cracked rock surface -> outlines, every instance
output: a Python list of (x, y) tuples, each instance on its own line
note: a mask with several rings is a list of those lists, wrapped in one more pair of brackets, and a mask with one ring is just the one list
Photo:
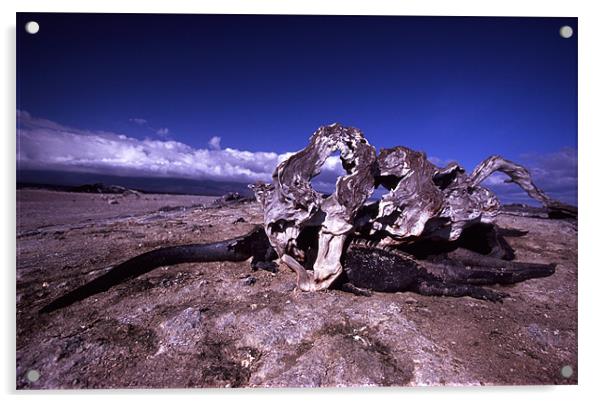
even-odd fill
[[(427, 297), (410, 293), (383, 294), (365, 298), (333, 289), (306, 294), (295, 289), (295, 275), (282, 264), (279, 273), (252, 272), (248, 262), (223, 262), (186, 264), (159, 269), (56, 312), (40, 316), (36, 311), (54, 298), (102, 273), (106, 268), (141, 253), (161, 246), (222, 240), (248, 232), (254, 225), (264, 223), (258, 203), (211, 204), (212, 198), (161, 195), (117, 196), (118, 204), (110, 204), (99, 194), (75, 194), (38, 190), (18, 190), (16, 387), (21, 389), (74, 388), (287, 387), (532, 384), (577, 384), (577, 227), (572, 221), (502, 214), (497, 219), (499, 226), (530, 231), (526, 236), (507, 238), (520, 261), (558, 264), (555, 275), (501, 288), (512, 296), (500, 304), (464, 298)], [(573, 370), (571, 377), (564, 379), (560, 369), (569, 364)], [(27, 379), (33, 369), (41, 374), (37, 382)]]

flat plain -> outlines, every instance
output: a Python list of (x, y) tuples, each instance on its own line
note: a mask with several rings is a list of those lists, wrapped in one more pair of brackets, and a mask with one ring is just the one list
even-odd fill
[[(499, 304), (467, 298), (428, 297), (410, 293), (376, 294), (371, 297), (356, 296), (336, 289), (306, 294), (295, 289), (295, 275), (281, 264), (279, 273), (252, 271), (248, 262), (194, 263), (161, 268), (55, 312), (41, 315), (38, 310), (55, 298), (103, 273), (107, 268), (136, 255), (162, 246), (219, 241), (243, 234), (263, 221), (258, 203), (213, 204), (213, 197), (144, 194), (138, 195), (85, 194), (25, 189), (17, 190), (17, 385), (18, 389), (83, 388), (286, 387), (465, 385), (577, 384), (577, 222), (501, 214), (497, 223), (502, 227), (529, 231), (525, 236), (507, 238), (520, 261), (558, 264), (554, 275), (500, 288), (511, 296)], [(33, 370), (40, 378), (32, 381)]]

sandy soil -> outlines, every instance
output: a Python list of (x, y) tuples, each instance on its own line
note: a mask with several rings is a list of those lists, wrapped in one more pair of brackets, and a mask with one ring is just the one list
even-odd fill
[[(558, 264), (555, 275), (502, 288), (511, 295), (502, 305), (466, 298), (427, 297), (409, 293), (381, 294), (363, 298), (336, 290), (304, 294), (294, 289), (294, 275), (282, 267), (280, 273), (252, 272), (247, 262), (190, 264), (161, 268), (57, 312), (41, 315), (36, 312), (54, 298), (100, 274), (103, 269), (158, 246), (220, 240), (244, 234), (262, 219), (256, 203), (213, 208), (209, 198), (164, 195), (122, 196), (63, 193), (38, 190), (19, 190), (17, 236), (17, 388), (249, 387), (272, 387), (536, 384), (577, 384), (577, 227), (570, 221), (500, 216), (500, 226), (530, 231), (526, 236), (508, 238), (520, 261)], [(562, 367), (570, 366), (573, 373), (562, 376)]]

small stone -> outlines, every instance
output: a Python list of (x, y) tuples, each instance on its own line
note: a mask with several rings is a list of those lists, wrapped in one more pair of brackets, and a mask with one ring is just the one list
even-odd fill
[(247, 286), (251, 286), (255, 284), (257, 280), (256, 278), (252, 276), (248, 276), (242, 280), (242, 283)]
[(418, 302), (417, 299), (416, 299), (412, 297), (408, 297), (406, 298), (405, 298), (404, 302), (407, 304), (414, 304)]

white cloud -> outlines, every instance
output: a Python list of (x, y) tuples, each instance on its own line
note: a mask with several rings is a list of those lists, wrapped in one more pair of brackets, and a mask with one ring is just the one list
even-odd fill
[(494, 172), (494, 173), (483, 181), (484, 186), (489, 186), (504, 185), (509, 178), (506, 174), (499, 172)]
[(211, 150), (220, 150), (221, 148), (221, 137), (215, 136), (214, 136), (209, 140), (208, 144)]
[(147, 125), (147, 120), (142, 118), (130, 118), (129, 121), (142, 126)]
[[(247, 182), (251, 183), (259, 180), (270, 181), (272, 173), (277, 164), (289, 157), (293, 153), (254, 152), (229, 148), (197, 149), (177, 141), (161, 139), (148, 139), (140, 140), (123, 134), (100, 131), (90, 131), (72, 128), (44, 119), (37, 118), (24, 111), (19, 111), (17, 115), (18, 133), (17, 154), (18, 169), (44, 169), (64, 171), (89, 172), (124, 176), (173, 177)], [(329, 159), (323, 169), (329, 180), (335, 181), (337, 166)], [(214, 137), (210, 143), (214, 146), (220, 146), (220, 137)]]
[(169, 129), (167, 128), (158, 128), (160, 129), (156, 130), (156, 134), (160, 136), (167, 136), (169, 133)]
[(129, 121), (148, 130), (153, 132), (157, 135), (161, 137), (166, 137), (168, 136), (170, 132), (169, 128), (164, 127), (160, 128), (155, 128), (150, 125), (147, 119), (141, 118), (130, 118)]
[(443, 160), (442, 159), (435, 156), (428, 156), (427, 159), (428, 161), (437, 166), (443, 166), (445, 165)]

